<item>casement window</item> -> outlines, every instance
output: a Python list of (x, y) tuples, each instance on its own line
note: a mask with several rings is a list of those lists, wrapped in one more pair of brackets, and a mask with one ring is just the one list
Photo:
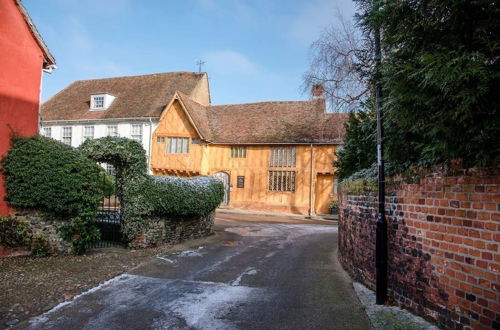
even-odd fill
[(89, 139), (93, 139), (94, 137), (94, 126), (84, 126), (84, 128), (83, 137), (84, 141)]
[(291, 192), (295, 192), (295, 187), (296, 171), (269, 171), (269, 191)]
[(72, 143), (72, 127), (62, 127), (62, 135), (61, 133), (62, 138), (62, 142), (68, 145), (71, 145)]
[(338, 194), (338, 179), (333, 179), (333, 194)]
[(189, 138), (177, 137), (168, 137), (167, 148), (167, 153), (188, 153), (189, 151)]
[(118, 129), (117, 125), (108, 125), (107, 128), (107, 136), (117, 137), (118, 135)]
[(157, 140), (157, 142), (161, 143), (165, 143), (165, 137), (162, 137), (158, 136), (156, 140)]
[(232, 146), (231, 149), (231, 158), (246, 158), (246, 147), (244, 146)]
[(91, 109), (104, 109), (104, 100), (105, 96), (103, 95), (93, 95), (91, 99)]
[(142, 143), (143, 132), (143, 128), (142, 124), (132, 124), (131, 127), (131, 139), (135, 140), (141, 143)]
[(269, 167), (296, 167), (296, 147), (272, 147), (270, 157)]
[(52, 127), (44, 127), (42, 131), (42, 135), (46, 137), (52, 137)]

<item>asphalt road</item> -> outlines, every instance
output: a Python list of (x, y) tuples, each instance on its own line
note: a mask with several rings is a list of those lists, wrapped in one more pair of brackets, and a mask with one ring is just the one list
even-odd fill
[(349, 279), (336, 260), (337, 238), (337, 227), (328, 224), (308, 223), (294, 220), (281, 223), (284, 219), (231, 215), (219, 215), (216, 224), (217, 234), (209, 238), (185, 244), (167, 254), (159, 256), (129, 273), (120, 276), (30, 321), (29, 329), (370, 329), (369, 322), (351, 286)]

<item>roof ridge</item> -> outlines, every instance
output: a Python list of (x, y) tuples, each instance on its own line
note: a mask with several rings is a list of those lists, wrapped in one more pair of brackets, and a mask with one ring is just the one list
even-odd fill
[(313, 100), (315, 99), (311, 100), (305, 100), (289, 101), (283, 100), (285, 101), (260, 101), (256, 102), (240, 103), (223, 104), (217, 105), (211, 105), (207, 107), (209, 108), (216, 107), (231, 106), (248, 105), (270, 103), (302, 103), (315, 102), (318, 100)]
[(105, 80), (120, 79), (124, 78), (141, 77), (157, 75), (178, 74), (182, 74), (184, 73), (197, 75), (201, 75), (205, 74), (205, 72), (201, 72), (181, 71), (172, 71), (170, 72), (165, 72), (153, 73), (145, 74), (133, 75), (119, 76), (113, 77), (99, 78), (83, 79), (72, 81), (75, 82), (83, 82), (101, 80)]

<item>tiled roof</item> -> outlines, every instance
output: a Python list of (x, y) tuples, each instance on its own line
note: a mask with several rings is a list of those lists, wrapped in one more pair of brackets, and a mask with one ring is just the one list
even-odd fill
[[(42, 121), (65, 120), (107, 119), (118, 118), (159, 117), (164, 108), (172, 98), (177, 90), (189, 95), (206, 73), (178, 72), (169, 72), (154, 74), (76, 81), (72, 83), (43, 104), (41, 111)], [(96, 93), (107, 93), (116, 97), (109, 109), (98, 111), (89, 111), (90, 105), (90, 95)]]
[(326, 113), (325, 99), (318, 99), (307, 101), (280, 101), (211, 106), (205, 107), (191, 100), (186, 96), (179, 93), (180, 97), (193, 121), (205, 140), (215, 143), (228, 144), (256, 144), (279, 143), (340, 143), (344, 134), (344, 124), (347, 119), (347, 115)]

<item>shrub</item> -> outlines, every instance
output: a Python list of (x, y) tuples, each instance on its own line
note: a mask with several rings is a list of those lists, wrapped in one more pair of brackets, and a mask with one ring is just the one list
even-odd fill
[(71, 223), (58, 228), (62, 238), (67, 241), (72, 242), (74, 251), (75, 254), (80, 255), (84, 254), (86, 252), (88, 243), (95, 241), (99, 239), (101, 234), (98, 228), (95, 227), (90, 219), (86, 219), (81, 217), (76, 217), (71, 220)]
[(102, 193), (99, 188), (98, 176), (102, 169), (94, 162), (88, 159), (80, 152), (60, 142), (41, 136), (35, 136), (28, 138), (15, 138), (9, 152), (2, 161), (8, 203), (15, 207), (36, 209), (60, 218), (67, 218), (79, 215), (88, 215), (96, 211), (99, 202), (102, 198)]
[(164, 177), (153, 177), (149, 185), (149, 192), (148, 199), (153, 205), (154, 211), (154, 215), (161, 216), (202, 216), (206, 215), (220, 204), (224, 193), (224, 188), (221, 181), (212, 177), (203, 176), (192, 178), (183, 178), (163, 176)]
[(32, 241), (32, 233), (27, 223), (19, 221), (9, 216), (0, 217), (0, 244), (5, 246), (12, 247), (29, 246)]
[(49, 245), (48, 240), (46, 235), (37, 235), (33, 237), (32, 245), (31, 250), (32, 248), (32, 254), (37, 258), (42, 258), (47, 256), (51, 254)]

